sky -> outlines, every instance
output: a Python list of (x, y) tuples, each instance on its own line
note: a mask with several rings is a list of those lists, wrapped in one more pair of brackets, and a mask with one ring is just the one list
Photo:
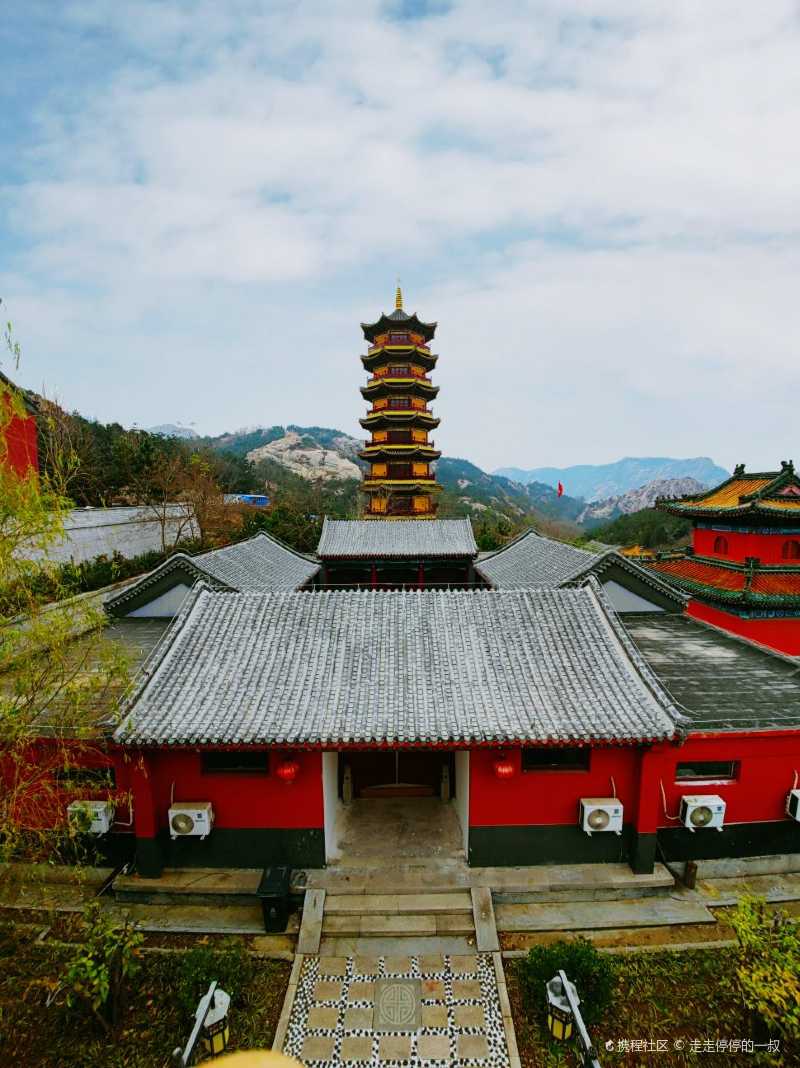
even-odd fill
[(625, 456), (710, 456), (722, 465), (774, 470), (782, 458), (800, 459), (797, 443), (800, 382), (800, 10), (795, 0), (464, 0), (113, 0), (30, 0), (8, 6), (0, 22), (0, 296), (24, 355), (14, 379), (96, 419), (144, 427), (172, 421), (212, 435), (244, 426), (293, 423), (329, 426), (360, 436), (363, 341), (359, 325), (391, 310), (398, 276), (408, 310), (437, 323), (437, 448), (486, 468), (603, 463)]

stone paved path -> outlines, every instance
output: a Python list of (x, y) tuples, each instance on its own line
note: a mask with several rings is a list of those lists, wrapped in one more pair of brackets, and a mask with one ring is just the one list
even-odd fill
[(303, 961), (283, 1046), (284, 1052), (299, 1058), (309, 1068), (397, 1068), (401, 1066), (441, 1068), (511, 1068), (492, 954), (452, 955), (433, 953), (392, 957), (308, 957)]

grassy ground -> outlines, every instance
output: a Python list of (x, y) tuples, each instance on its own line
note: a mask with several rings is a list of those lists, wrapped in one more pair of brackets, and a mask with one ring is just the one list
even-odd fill
[[(720, 1066), (771, 1064), (787, 1068), (800, 1065), (800, 1050), (783, 1049), (779, 1055), (759, 1060), (754, 1054), (745, 1052), (691, 1052), (691, 1039), (750, 1039), (750, 1023), (729, 981), (732, 970), (732, 951), (718, 949), (681, 952), (653, 952), (615, 956), (616, 986), (614, 1001), (605, 1021), (591, 1032), (602, 1065), (655, 1066), (662, 1068), (682, 1068), (687, 1065)], [(548, 1068), (555, 1065), (577, 1065), (575, 1055), (561, 1047), (547, 1046), (538, 1021), (523, 1003), (519, 983), (520, 959), (505, 962), (520, 1057), (524, 1068)], [(667, 1040), (667, 1051), (619, 1050), (619, 1040)], [(676, 1042), (685, 1044), (676, 1049)]]
[[(67, 1008), (60, 993), (47, 1008), (46, 999), (57, 987), (70, 948), (49, 943), (35, 944), (35, 927), (0, 926), (0, 1046), (6, 1064), (29, 1068), (166, 1068), (172, 1049), (185, 1043), (193, 1022), (177, 1004), (176, 991), (181, 954), (176, 951), (143, 953), (141, 972), (134, 978), (124, 1017), (114, 1035), (107, 1035), (80, 1010)], [(231, 1048), (270, 1048), (288, 982), (289, 964), (254, 958), (246, 987), (232, 993), (230, 1017)]]

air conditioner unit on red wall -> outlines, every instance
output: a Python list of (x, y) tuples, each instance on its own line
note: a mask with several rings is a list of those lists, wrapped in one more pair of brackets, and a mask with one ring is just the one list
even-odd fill
[(623, 824), (623, 804), (616, 798), (593, 798), (580, 798), (579, 822), (582, 830), (590, 836), (594, 833), (611, 832), (621, 835)]
[(723, 829), (726, 805), (725, 801), (718, 795), (686, 795), (681, 798), (680, 817), (683, 825), (693, 832), (699, 829), (715, 829), (721, 832)]
[(786, 806), (786, 812), (788, 816), (798, 822), (800, 822), (800, 789), (796, 788), (790, 791), (787, 797)]
[(212, 804), (208, 802), (185, 802), (178, 804), (173, 804), (168, 811), (170, 835), (172, 839), (183, 837), (198, 837), (202, 840), (206, 838), (213, 828), (214, 822), (214, 814)]

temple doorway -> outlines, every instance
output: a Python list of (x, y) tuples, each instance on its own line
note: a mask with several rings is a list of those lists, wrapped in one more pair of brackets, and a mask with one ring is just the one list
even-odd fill
[(383, 858), (392, 862), (417, 859), (463, 859), (464, 855), (461, 826), (453, 803), (442, 802), (437, 797), (383, 797), (355, 800), (343, 806), (339, 822), (338, 844), (341, 863), (348, 864), (360, 860)]
[(339, 762), (339, 795), (344, 801), (386, 798), (439, 798), (448, 802), (453, 796), (455, 790), (454, 753), (442, 750), (399, 749), (395, 750), (354, 750), (341, 752)]
[(366, 858), (387, 862), (427, 857), (464, 862), (468, 848), (469, 824), (469, 754), (467, 750), (451, 751), (440, 749), (375, 749), (330, 751), (323, 754), (323, 792), (324, 796), (326, 857), (329, 863), (361, 863)]

